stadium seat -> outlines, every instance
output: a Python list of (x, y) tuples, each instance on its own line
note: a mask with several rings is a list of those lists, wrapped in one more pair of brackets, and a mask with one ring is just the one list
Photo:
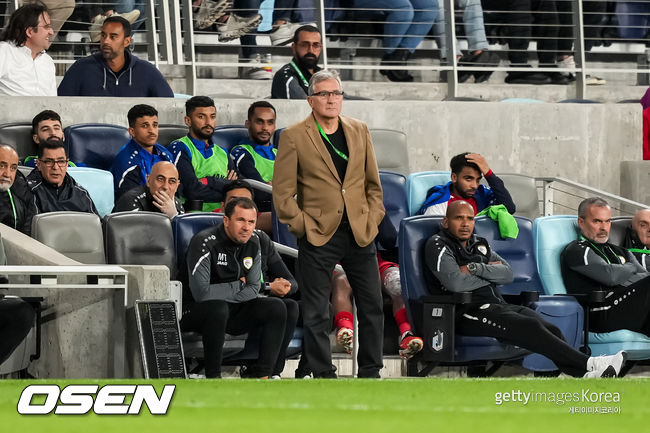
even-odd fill
[(229, 152), (231, 148), (238, 144), (243, 140), (248, 139), (248, 130), (242, 125), (225, 125), (216, 127), (212, 136), (213, 143), (218, 146)]
[[(567, 291), (562, 278), (560, 260), (560, 255), (566, 245), (577, 238), (578, 231), (576, 217), (572, 215), (555, 215), (537, 218), (533, 224), (533, 232), (537, 265), (543, 287), (546, 294), (561, 295), (566, 295)], [(635, 360), (650, 359), (650, 338), (642, 334), (626, 330), (618, 330), (613, 332), (603, 333), (589, 333), (589, 348), (593, 356), (614, 354), (621, 350), (625, 350), (628, 354), (628, 360)]]
[(403, 218), (408, 217), (408, 205), (406, 191), (406, 179), (403, 175), (386, 171), (380, 171), (380, 179), (383, 191), (383, 202), (386, 212), (386, 216), (394, 227), (396, 234), (399, 230), (400, 223)]
[(109, 170), (115, 157), (119, 151), (130, 139), (127, 129), (121, 126), (105, 124), (88, 123), (73, 125), (65, 128), (65, 136), (69, 151), (69, 157), (72, 162), (82, 164), (88, 167)]
[(280, 244), (296, 249), (298, 249), (297, 240), (294, 234), (289, 231), (287, 224), (282, 223), (278, 218), (273, 206), (271, 211), (272, 223), (272, 240)]
[(21, 122), (19, 123), (8, 123), (0, 125), (0, 143), (9, 144), (15, 148), (18, 154), (19, 160), (23, 160), (26, 156), (32, 156), (37, 154), (37, 145), (33, 142), (32, 135), (32, 127), (30, 122)]
[(35, 215), (32, 221), (32, 237), (42, 243), (52, 248), (70, 258), (85, 264), (105, 264), (104, 244), (100, 218), (96, 214), (81, 212), (51, 212)]
[(112, 264), (135, 265), (164, 265), (168, 267), (172, 280), (175, 275), (174, 258), (174, 249), (171, 224), (169, 217), (161, 213), (139, 211), (137, 212), (119, 212), (110, 214), (105, 217), (105, 244), (107, 263)]
[[(423, 328), (424, 319), (423, 314), (424, 303), (423, 298), (431, 295), (427, 287), (424, 264), (424, 245), (429, 238), (440, 230), (441, 217), (419, 216), (413, 216), (402, 220), (399, 235), (399, 257), (402, 292), (410, 321), (414, 326), (416, 334), (424, 337), (426, 342), (425, 353), (432, 344), (427, 337), (431, 333)], [(474, 337), (455, 335), (443, 335), (438, 338), (454, 350), (444, 359), (437, 358), (434, 363), (442, 362), (454, 364), (465, 364), (476, 361), (499, 361), (519, 359), (529, 353), (521, 348), (500, 342), (492, 337)], [(454, 312), (449, 312), (452, 319)], [(452, 345), (451, 339), (455, 340)]]
[(184, 125), (164, 124), (159, 125), (158, 139), (158, 143), (163, 146), (166, 147), (174, 141), (187, 135), (188, 133), (188, 127)]
[(69, 167), (67, 171), (75, 180), (78, 183), (88, 191), (99, 213), (102, 218), (106, 215), (112, 212), (114, 205), (113, 177), (111, 172), (103, 170), (87, 167)]
[(612, 222), (610, 231), (609, 242), (619, 246), (624, 247), (625, 238), (627, 229), (631, 227), (632, 216), (618, 216), (616, 217), (612, 217)]
[[(518, 174), (497, 174), (502, 179), (516, 206), (516, 210), (515, 214), (521, 216), (528, 218), (532, 220), (540, 216), (539, 205), (536, 182), (534, 177)], [(487, 186), (487, 183), (484, 178), (481, 182)]]
[(545, 102), (537, 99), (525, 98), (505, 98), (500, 101), (500, 102), (509, 103), (543, 103)]
[(417, 215), (420, 208), (424, 202), (428, 191), (431, 187), (448, 183), (450, 180), (451, 171), (425, 171), (423, 172), (412, 173), (408, 175), (406, 183), (408, 205), (409, 207), (409, 216)]
[(375, 155), (379, 169), (399, 173), (406, 176), (410, 172), (409, 165), (407, 139), (406, 134), (400, 131), (388, 129), (370, 129), (370, 133), (372, 138)]

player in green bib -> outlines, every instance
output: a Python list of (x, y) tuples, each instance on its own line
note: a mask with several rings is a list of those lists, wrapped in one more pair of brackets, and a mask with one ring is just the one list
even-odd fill
[[(275, 132), (276, 112), (272, 104), (266, 101), (256, 101), (248, 108), (248, 118), (245, 123), (249, 133), (249, 138), (231, 149), (231, 158), (234, 162), (239, 178), (252, 179), (264, 183), (271, 184), (277, 150), (270, 141)], [(256, 192), (256, 201), (260, 211), (265, 212), (271, 210), (271, 194)]]
[(216, 126), (216, 108), (213, 100), (206, 96), (195, 96), (186, 101), (186, 115), (184, 120), (189, 129), (188, 135), (172, 142), (169, 148), (179, 173), (181, 189), (180, 194), (183, 200), (203, 200), (203, 211), (209, 212), (220, 208), (223, 197), (222, 191), (225, 184), (230, 180), (238, 178), (227, 151), (212, 142), (212, 134)]

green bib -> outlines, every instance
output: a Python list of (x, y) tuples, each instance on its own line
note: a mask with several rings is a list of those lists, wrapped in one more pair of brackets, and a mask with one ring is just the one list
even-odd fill
[[(198, 179), (214, 176), (219, 176), (226, 177), (228, 172), (228, 167), (229, 157), (227, 151), (216, 145), (213, 146), (213, 155), (206, 159), (200, 151), (196, 147), (187, 135), (178, 140), (185, 144), (190, 153), (192, 166)], [(203, 202), (203, 212), (211, 212), (221, 207), (221, 203), (211, 203)], [(181, 201), (185, 202), (184, 197)]]
[[(253, 146), (246, 144), (241, 144), (236, 147), (241, 147), (248, 151), (251, 155), (253, 157), (256, 170), (257, 170), (264, 182), (269, 182), (272, 180), (275, 161), (265, 158), (254, 150)], [(274, 155), (277, 155), (277, 149), (273, 148)]]

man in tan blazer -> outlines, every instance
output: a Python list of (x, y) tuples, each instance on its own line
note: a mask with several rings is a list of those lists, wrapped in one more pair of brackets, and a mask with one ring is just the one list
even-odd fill
[(281, 135), (273, 179), (273, 202), (280, 221), (287, 224), (298, 239), (299, 254), (297, 266), (305, 329), (304, 352), (315, 377), (336, 378), (335, 369), (332, 365), (328, 334), (330, 330), (329, 301), (331, 290), (330, 280), (336, 263), (342, 264), (353, 290), (358, 312), (360, 347), (358, 357), (359, 377), (378, 377), (382, 364), (383, 318), (379, 276), (374, 241), (378, 231), (377, 227), (385, 213), (378, 169), (368, 128), (360, 121), (340, 115), (343, 96), (340, 79), (335, 71), (322, 70), (313, 75), (310, 81), (307, 100), (313, 112), (303, 121), (288, 127)]

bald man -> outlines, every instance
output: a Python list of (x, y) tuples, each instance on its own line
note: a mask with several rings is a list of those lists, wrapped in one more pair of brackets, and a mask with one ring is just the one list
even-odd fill
[(425, 247), (426, 274), (432, 294), (438, 295), (453, 292), (472, 292), (472, 302), (465, 304), (457, 305), (455, 320), (457, 334), (473, 336), (490, 336), (546, 356), (554, 362), (561, 371), (576, 377), (610, 377), (618, 375), (626, 359), (625, 351), (612, 356), (590, 357), (576, 350), (566, 343), (560, 330), (554, 325), (546, 321), (529, 308), (506, 303), (496, 286), (513, 282), (513, 273), (508, 263), (491, 249), (486, 239), (474, 235), (474, 208), (468, 201), (460, 200), (449, 203), (442, 224), (443, 230), (429, 239)]
[(184, 212), (182, 205), (179, 200), (175, 195), (180, 184), (178, 172), (175, 166), (171, 162), (163, 161), (155, 164), (152, 168), (151, 172), (147, 177), (147, 181), (146, 185), (140, 185), (128, 191), (122, 195), (114, 207), (113, 212), (128, 211), (144, 211), (165, 213), (171, 219)]
[(0, 223), (4, 224), (29, 235), (31, 231), (31, 224), (32, 218), (35, 213), (35, 209), (30, 191), (25, 178), (18, 170), (18, 155), (14, 148), (5, 144), (0, 144)]
[(644, 209), (636, 212), (633, 218), (631, 228), (628, 228), (625, 239), (625, 246), (636, 258), (641, 265), (650, 272), (650, 209)]

